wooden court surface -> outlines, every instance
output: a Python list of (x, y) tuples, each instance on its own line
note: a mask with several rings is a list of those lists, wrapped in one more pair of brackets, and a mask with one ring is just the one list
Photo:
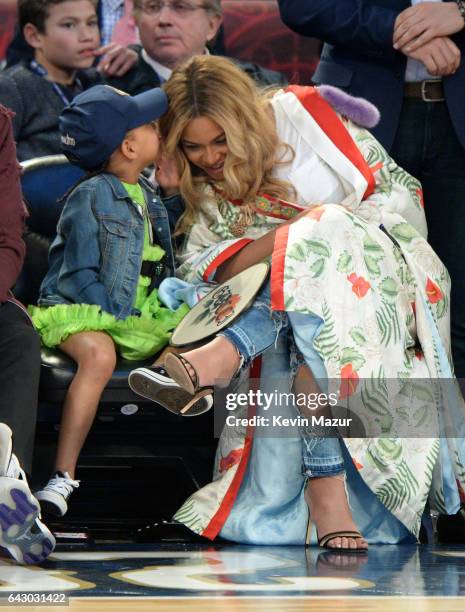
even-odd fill
[(33, 610), (37, 612), (53, 612), (70, 610), (74, 612), (116, 612), (123, 611), (146, 612), (150, 611), (171, 612), (303, 612), (310, 611), (316, 612), (465, 612), (465, 598), (415, 598), (393, 597), (348, 597), (336, 598), (263, 598), (239, 599), (235, 598), (189, 599), (178, 598), (167, 599), (115, 598), (83, 599), (69, 599), (69, 606), (8, 606), (7, 610)]
[[(368, 555), (361, 556), (323, 551), (317, 547), (285, 546), (206, 545), (190, 544), (114, 545), (96, 546), (93, 550), (72, 548), (56, 550), (41, 566), (19, 566), (10, 560), (0, 561), (0, 609), (50, 611), (64, 610), (104, 612), (108, 611), (213, 612), (332, 612), (465, 612), (465, 546), (371, 546)], [(10, 596), (37, 597), (41, 595), (45, 604), (17, 605), (8, 601)], [(48, 605), (46, 595), (66, 595), (65, 605)]]

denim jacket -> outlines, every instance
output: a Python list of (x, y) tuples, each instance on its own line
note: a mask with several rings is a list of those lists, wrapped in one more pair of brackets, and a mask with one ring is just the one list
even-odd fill
[[(57, 226), (57, 235), (51, 246), (49, 256), (49, 269), (41, 285), (39, 305), (48, 306), (59, 304), (84, 303), (100, 305), (103, 310), (121, 319), (136, 313), (133, 308), (141, 268), (144, 236), (144, 219), (139, 207), (131, 199), (119, 179), (108, 173), (101, 173), (82, 182), (68, 196)], [(142, 177), (139, 181), (145, 195), (155, 240), (166, 252), (167, 275), (173, 275), (175, 266), (167, 211), (149, 182)]]

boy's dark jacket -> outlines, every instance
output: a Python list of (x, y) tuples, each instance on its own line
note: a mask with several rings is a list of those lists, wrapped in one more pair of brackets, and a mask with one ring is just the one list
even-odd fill
[[(14, 134), (17, 144), (17, 155), (19, 160), (23, 161), (39, 156), (62, 153), (58, 128), (58, 118), (65, 105), (62, 99), (55, 90), (51, 82), (31, 71), (26, 64), (20, 63), (0, 73), (0, 103), (16, 112), (13, 121)], [(101, 82), (101, 76), (93, 69), (77, 72), (77, 78), (83, 90)]]

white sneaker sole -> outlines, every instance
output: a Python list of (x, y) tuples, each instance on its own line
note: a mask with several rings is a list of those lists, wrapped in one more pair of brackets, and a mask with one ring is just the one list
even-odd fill
[(17, 562), (23, 564), (36, 564), (42, 562), (53, 550), (55, 546), (55, 539), (47, 527), (39, 520), (40, 514), (40, 507), (26, 483), (17, 479), (0, 477), (0, 546), (5, 547)]
[(10, 460), (12, 453), (12, 431), (9, 426), (3, 423), (0, 423), (0, 477), (6, 476)]
[(49, 515), (56, 517), (61, 517), (65, 515), (68, 509), (68, 505), (67, 502), (62, 495), (44, 489), (36, 492), (35, 497), (39, 502), (43, 513)]
[(192, 395), (180, 387), (173, 379), (169, 377), (147, 368), (138, 368), (129, 373), (128, 379), (128, 383), (131, 389), (137, 394), (161, 405), (162, 407), (175, 414), (187, 417), (199, 415), (211, 409), (213, 405), (213, 395), (209, 394), (197, 400), (189, 409), (185, 414), (180, 411), (192, 401)]

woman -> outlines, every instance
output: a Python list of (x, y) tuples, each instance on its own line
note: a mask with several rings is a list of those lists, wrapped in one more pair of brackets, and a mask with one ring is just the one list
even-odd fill
[[(370, 134), (348, 118), (372, 124), (373, 108), (331, 89), (292, 87), (272, 95), (261, 93), (233, 64), (222, 58), (197, 57), (175, 71), (166, 86), (171, 108), (159, 123), (168, 155), (173, 157), (180, 174), (179, 190), (187, 207), (177, 226), (185, 236), (179, 273), (187, 282), (222, 281), (270, 255), (272, 263), (270, 282), (271, 309), (287, 313), (294, 338), (307, 366), (300, 369), (305, 389), (326, 378), (328, 391), (336, 390), (340, 401), (346, 400), (362, 420), (369, 439), (348, 439), (340, 446), (348, 478), (348, 494), (358, 527), (369, 542), (396, 542), (418, 534), (422, 512), (432, 484), (440, 509), (455, 512), (460, 502), (455, 480), (463, 482), (462, 449), (458, 440), (437, 440), (438, 407), (461, 409), (456, 387), (433, 391), (431, 379), (452, 377), (448, 356), (448, 274), (428, 245), (419, 183), (399, 168)], [(336, 477), (307, 479), (309, 475), (300, 473), (299, 462), (302, 446), (311, 447), (307, 439), (253, 437), (253, 428), (225, 428), (219, 445), (214, 482), (190, 497), (174, 517), (205, 537), (222, 536), (236, 541), (258, 543), (298, 543), (306, 541), (307, 502), (319, 536), (354, 528), (342, 480)], [(171, 357), (165, 363), (170, 374), (189, 391), (212, 384), (216, 378), (230, 378), (239, 362), (230, 349), (234, 338), (226, 333), (205, 347), (184, 354), (183, 364)], [(277, 349), (264, 355), (260, 377), (260, 390), (273, 392), (290, 377), (290, 359), (281, 337)], [(329, 547), (359, 549), (367, 547), (362, 537), (330, 537)], [(196, 385), (180, 376), (180, 365)]]

